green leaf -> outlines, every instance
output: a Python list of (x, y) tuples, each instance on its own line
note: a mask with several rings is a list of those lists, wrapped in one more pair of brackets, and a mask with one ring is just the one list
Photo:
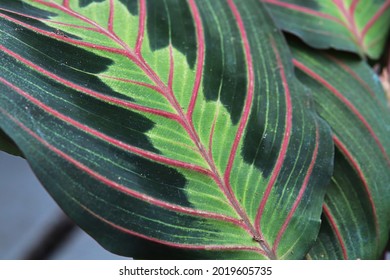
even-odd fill
[(281, 28), (298, 36), (308, 44), (313, 47), (320, 48), (332, 48), (354, 52), (375, 59), (379, 58), (385, 46), (387, 36), (390, 26), (390, 0), (377, 0), (373, 1), (361, 0), (339, 0), (327, 1), (313, 0), (309, 1), (295, 0), (262, 0), (267, 6), (277, 24)]
[(373, 72), (367, 64), (356, 59), (332, 54), (315, 52), (301, 45), (293, 45), (292, 48), (297, 74), (301, 81), (313, 91), (318, 112), (329, 124), (333, 131), (333, 138), (336, 146), (335, 171), (325, 198), (323, 217), (323, 223), (318, 240), (309, 254), (309, 258), (320, 259), (375, 259), (379, 258), (389, 237), (390, 221), (390, 190), (389, 186), (390, 178), (390, 112), (387, 106), (386, 98), (377, 75)]
[(0, 67), (0, 127), (9, 134), (21, 149), (45, 187), (67, 213), (83, 228), (107, 249), (127, 256), (147, 258), (230, 258), (270, 259), (304, 258), (318, 234), (325, 188), (331, 176), (333, 156), (333, 145), (329, 128), (316, 114), (311, 99), (294, 77), (288, 47), (258, 0), (236, 1), (226, 0), (206, 1), (183, 0), (149, 1), (110, 0), (102, 1), (36, 1), (2, 1), (0, 5), (0, 53), (2, 63)]

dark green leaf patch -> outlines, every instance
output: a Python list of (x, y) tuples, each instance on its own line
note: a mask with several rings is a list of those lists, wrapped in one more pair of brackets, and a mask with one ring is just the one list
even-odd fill
[(186, 1), (178, 0), (161, 0), (157, 1), (151, 0), (147, 0), (147, 31), (150, 41), (150, 46), (152, 50), (157, 50), (168, 47), (170, 44), (186, 56), (190, 68), (194, 67), (196, 59), (196, 39), (194, 23), (188, 18), (192, 18), (190, 10)]
[[(112, 96), (119, 97), (123, 99), (130, 99), (124, 95), (114, 91), (94, 75), (105, 71), (113, 61), (108, 58), (102, 57), (78, 47), (72, 45), (34, 32), (25, 28), (22, 28), (18, 25), (0, 18), (0, 23), (2, 27), (1, 32), (5, 34), (0, 39), (1, 44), (12, 51), (17, 52), (23, 51), (24, 58), (52, 73), (70, 82), (83, 87)], [(16, 32), (17, 28), (21, 29)]]
[(106, 1), (104, 0), (80, 0), (79, 3), (79, 7), (81, 7), (82, 8), (87, 6), (93, 3), (100, 3)]
[[(229, 113), (233, 125), (237, 124), (241, 117), (247, 92), (247, 72), (244, 52), (241, 39), (238, 36), (239, 32), (233, 16), (226, 4), (216, 0), (215, 3), (203, 2), (199, 6), (200, 12), (205, 25), (208, 27), (205, 31), (205, 42), (206, 48), (203, 80), (203, 86), (206, 100), (216, 101), (220, 101)], [(216, 8), (210, 9), (209, 5), (216, 5)]]
[[(45, 11), (47, 10), (37, 8), (31, 5), (30, 5), (24, 1), (18, 0), (1, 0), (0, 3), (0, 10), (3, 9), (1, 8), (18, 13), (36, 17), (44, 19), (48, 19), (53, 16), (55, 16), (55, 14), (51, 12)], [(37, 21), (36, 22), (38, 24), (42, 24)], [(1, 11), (2, 13), (5, 11)]]
[[(74, 35), (47, 25), (41, 21), (37, 20), (28, 16), (33, 16), (30, 14), (22, 14), (22, 15), (2, 10), (0, 6), (0, 15), (2, 14), (10, 17), (17, 21), (18, 21), (33, 27), (49, 32), (69, 38), (76, 39), (80, 39), (80, 38)], [(26, 29), (19, 25), (13, 25), (12, 27), (14, 28), (14, 32), (12, 32), (15, 36), (20, 33), (22, 34), (27, 31), (26, 30)], [(56, 15), (51, 13), (47, 15), (50, 16), (54, 16)], [(6, 30), (6, 28), (2, 27), (3, 30)], [(0, 22), (1, 26), (4, 24)], [(3, 20), (2, 17), (1, 20)]]

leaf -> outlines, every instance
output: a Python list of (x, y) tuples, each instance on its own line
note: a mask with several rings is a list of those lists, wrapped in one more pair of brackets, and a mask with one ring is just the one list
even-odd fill
[(318, 234), (325, 188), (332, 174), (333, 146), (328, 127), (316, 114), (309, 96), (295, 79), (290, 57), (285, 43), (259, 1), (184, 1), (180, 0), (160, 1), (36, 1), (1, 1), (1, 49), (0, 88), (3, 93), (0, 98), (0, 125), (20, 147), (43, 184), (64, 210), (84, 229), (106, 248), (118, 254), (146, 258), (304, 258)]
[(362, 55), (366, 55), (373, 59), (379, 58), (385, 46), (386, 40), (390, 25), (390, 0), (377, 0), (373, 1), (357, 0), (348, 1), (344, 0), (321, 1), (319, 0), (306, 1), (298, 0), (262, 0), (266, 5), (273, 17), (279, 27), (298, 36), (308, 44), (313, 47), (322, 49), (327, 48), (332, 48), (354, 52)]
[(318, 113), (328, 122), (333, 131), (333, 138), (336, 146), (335, 169), (323, 208), (323, 222), (318, 240), (309, 254), (309, 258), (320, 259), (375, 259), (379, 258), (389, 237), (390, 223), (390, 190), (389, 186), (390, 178), (390, 126), (390, 115), (385, 96), (378, 77), (365, 62), (339, 55), (315, 52), (300, 44), (294, 44), (292, 48), (297, 75), (304, 84), (313, 90)]

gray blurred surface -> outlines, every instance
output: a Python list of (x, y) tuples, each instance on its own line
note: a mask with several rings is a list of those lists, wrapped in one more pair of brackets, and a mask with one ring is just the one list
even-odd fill
[[(22, 259), (37, 243), (57, 220), (62, 212), (38, 181), (25, 160), (19, 157), (12, 156), (0, 151), (0, 259)], [(124, 258), (110, 253), (104, 249), (78, 227), (69, 237), (66, 241), (52, 256), (53, 259), (124, 259)]]
[(114, 260), (129, 259), (116, 255), (112, 254), (103, 249), (96, 241), (86, 234), (78, 227), (71, 235), (68, 241), (55, 253), (53, 255), (50, 259), (65, 260), (73, 259), (84, 260), (101, 260), (110, 259)]

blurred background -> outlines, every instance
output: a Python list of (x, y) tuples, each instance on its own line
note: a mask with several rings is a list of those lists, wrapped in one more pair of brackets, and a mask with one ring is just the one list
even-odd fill
[(11, 259), (39, 259), (80, 260), (87, 259), (91, 260), (106, 259), (112, 259), (117, 260), (126, 258), (113, 254), (105, 250), (95, 241), (69, 220), (41, 185), (24, 159), (0, 151), (0, 260)]

